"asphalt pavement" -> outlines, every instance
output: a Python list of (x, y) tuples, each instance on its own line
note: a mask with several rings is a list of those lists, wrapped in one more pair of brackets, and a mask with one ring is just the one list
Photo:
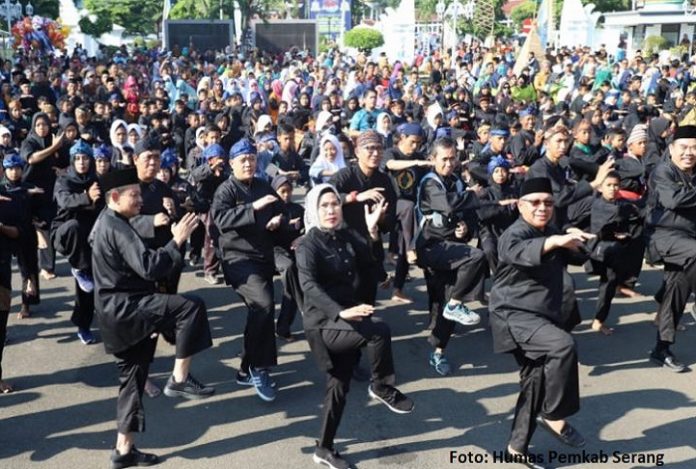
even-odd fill
[[(414, 267), (405, 291), (417, 301), (407, 307), (389, 301), (391, 293), (381, 290), (377, 314), (391, 325), (399, 388), (413, 398), (417, 406), (411, 415), (397, 415), (367, 397), (367, 384), (353, 381), (336, 448), (359, 468), (508, 468), (523, 467), (500, 461), (500, 451), (505, 449), (518, 390), (516, 365), (511, 355), (493, 355), (485, 308), (478, 306), (483, 318), (480, 327), (458, 329), (446, 352), (455, 372), (449, 377), (439, 377), (428, 365), (426, 294), (421, 272)], [(293, 327), (301, 340), (291, 343), (279, 342), (279, 366), (272, 372), (279, 385), (278, 399), (272, 403), (261, 402), (252, 389), (235, 384), (246, 311), (229, 286), (211, 286), (203, 281), (202, 274), (187, 267), (180, 282), (181, 293), (193, 292), (206, 300), (215, 345), (195, 358), (191, 369), (197, 378), (216, 387), (215, 397), (199, 401), (145, 397), (148, 430), (137, 437), (138, 448), (162, 456), (161, 468), (314, 468), (311, 458), (325, 383), (302, 335), (299, 316)], [(607, 324), (615, 328), (614, 336), (605, 337), (589, 329), (596, 299), (597, 279), (573, 270), (584, 322), (575, 329), (580, 359), (581, 411), (570, 420), (588, 441), (584, 450), (569, 449), (538, 428), (529, 451), (554, 467), (588, 468), (696, 467), (696, 387), (693, 373), (675, 374), (651, 364), (647, 358), (655, 338), (653, 295), (662, 279), (660, 270), (645, 269), (637, 289), (646, 297), (616, 300)], [(108, 468), (110, 451), (115, 441), (115, 410), (118, 381), (114, 359), (105, 353), (103, 344), (81, 345), (70, 321), (75, 286), (64, 258), (57, 265), (58, 279), (41, 283), (42, 304), (33, 308), (32, 318), (17, 320), (18, 296), (16, 291), (3, 364), (6, 379), (16, 386), (16, 393), (0, 396), (0, 468)], [(688, 313), (683, 320), (687, 330), (679, 332), (674, 352), (685, 363), (696, 367), (696, 326)], [(173, 364), (173, 348), (160, 340), (152, 370), (153, 379), (163, 387)], [(276, 281), (276, 295), (279, 299), (280, 283)], [(15, 271), (14, 286), (21, 284)]]

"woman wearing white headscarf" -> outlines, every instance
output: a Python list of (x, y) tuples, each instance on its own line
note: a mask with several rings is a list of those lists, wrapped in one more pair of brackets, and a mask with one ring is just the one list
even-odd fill
[(313, 457), (313, 461), (333, 467), (349, 467), (347, 463), (334, 448), (333, 443), (342, 415), (351, 378), (361, 348), (366, 347), (372, 370), (372, 381), (368, 389), (369, 395), (387, 406), (393, 412), (404, 414), (413, 411), (413, 401), (393, 386), (395, 381), (391, 347), (391, 334), (387, 324), (372, 318), (373, 306), (366, 304), (357, 304), (355, 286), (359, 274), (375, 267), (374, 247), (379, 245), (378, 220), (385, 208), (384, 202), (373, 205), (372, 211), (365, 207), (365, 220), (370, 236), (369, 240), (344, 227), (340, 196), (335, 188), (328, 184), (318, 184), (306, 195), (305, 218), (306, 233), (299, 243), (296, 255), (300, 283), (304, 296), (304, 308), (303, 323), (308, 343), (321, 369), (328, 374), (320, 436)]
[(123, 146), (127, 145), (128, 135), (128, 125), (124, 120), (118, 119), (113, 121), (110, 127), (109, 135), (112, 148), (111, 165), (113, 167), (119, 168), (123, 166), (130, 166), (133, 161), (126, 161), (124, 157)]
[(309, 169), (310, 179), (316, 183), (325, 183), (339, 170), (346, 167), (342, 146), (336, 137), (330, 134), (327, 134), (320, 140), (319, 153), (316, 159)]
[(273, 123), (272, 119), (268, 114), (263, 114), (259, 116), (256, 122), (254, 135), (256, 136), (263, 133), (272, 131)]
[(388, 112), (383, 112), (378, 115), (375, 128), (379, 134), (383, 136), (384, 142), (384, 149), (387, 150), (393, 146), (392, 127), (392, 121), (390, 116)]
[(135, 146), (142, 137), (143, 133), (142, 127), (139, 124), (133, 123), (127, 126), (128, 145), (135, 149)]

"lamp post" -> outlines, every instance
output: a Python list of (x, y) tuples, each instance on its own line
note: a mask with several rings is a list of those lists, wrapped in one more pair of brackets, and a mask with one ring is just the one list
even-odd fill
[(28, 2), (25, 8), (26, 15), (30, 17), (32, 17), (34, 12), (34, 8), (30, 2)]
[(438, 0), (438, 3), (436, 5), (436, 12), (440, 26), (440, 48), (443, 53), (444, 51), (444, 17), (446, 8), (444, 0)]
[[(0, 4), (0, 14), (6, 17), (7, 24), (7, 28), (8, 34), (11, 30), (12, 24), (12, 20), (22, 17), (22, 7), (20, 3), (16, 2), (12, 4), (9, 0), (5, 0), (4, 4)], [(33, 6), (31, 10), (33, 14)], [(30, 17), (29, 13), (27, 13)]]

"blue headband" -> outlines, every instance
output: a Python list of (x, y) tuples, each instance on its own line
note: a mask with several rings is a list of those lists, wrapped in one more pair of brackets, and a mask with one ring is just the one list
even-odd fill
[(78, 140), (75, 144), (72, 145), (69, 152), (71, 160), (73, 160), (77, 154), (83, 154), (89, 156), (91, 159), (93, 156), (93, 152), (92, 147), (82, 140)]
[(112, 155), (111, 154), (111, 149), (107, 146), (103, 144), (93, 149), (93, 157), (97, 160), (106, 159), (110, 160)]
[(397, 127), (397, 132), (402, 135), (407, 136), (418, 136), (423, 137), (424, 132), (422, 128), (419, 124), (415, 123), (403, 123)]
[(487, 166), (488, 175), (492, 175), (495, 169), (499, 167), (509, 170), (510, 165), (506, 158), (502, 156), (497, 156), (492, 158), (491, 159)]
[(225, 158), (225, 153), (224, 149), (221, 145), (217, 144), (212, 144), (205, 148), (202, 155), (205, 160), (207, 161), (213, 158), (220, 157)]
[(230, 151), (229, 155), (231, 159), (233, 159), (239, 156), (252, 154), (256, 156), (257, 152), (255, 145), (247, 138), (243, 138), (233, 145)]
[(490, 131), (490, 135), (493, 136), (508, 137), (509, 133), (507, 129), (501, 128), (495, 128)]
[(167, 149), (161, 154), (160, 163), (160, 167), (163, 169), (171, 169), (178, 164), (178, 158), (171, 149)]

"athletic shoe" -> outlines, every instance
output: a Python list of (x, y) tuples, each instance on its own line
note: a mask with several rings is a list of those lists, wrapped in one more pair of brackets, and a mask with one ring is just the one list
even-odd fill
[(266, 369), (250, 367), (249, 371), (249, 375), (255, 388), (257, 395), (263, 400), (267, 402), (273, 402), (276, 398), (276, 391), (272, 384), (268, 370)]
[(463, 303), (452, 307), (449, 303), (445, 306), (443, 313), (444, 318), (461, 324), (467, 326), (472, 326), (480, 323), (480, 316), (463, 304)]
[(346, 460), (341, 457), (339, 453), (335, 450), (329, 450), (329, 449), (317, 446), (313, 456), (313, 461), (318, 464), (322, 464), (329, 467), (331, 469), (350, 469), (350, 464)]
[(201, 383), (197, 380), (189, 373), (185, 381), (180, 383), (174, 381), (174, 375), (170, 376), (164, 390), (164, 394), (169, 397), (181, 397), (189, 399), (200, 399), (212, 396), (216, 390), (211, 386), (207, 386)]
[(89, 273), (71, 267), (71, 273), (77, 281), (79, 287), (83, 292), (88, 293), (93, 292), (94, 288), (94, 283), (92, 277)]
[(159, 462), (159, 458), (155, 454), (141, 452), (133, 446), (129, 452), (122, 455), (115, 449), (113, 450), (111, 455), (112, 469), (121, 469), (136, 466), (151, 466), (156, 464)]
[(429, 364), (434, 368), (436, 372), (442, 376), (448, 376), (451, 372), (451, 368), (446, 357), (442, 353), (432, 352), (430, 356)]
[(412, 412), (414, 408), (414, 402), (409, 398), (393, 386), (385, 385), (381, 386), (381, 390), (377, 391), (372, 383), (367, 390), (370, 397), (379, 401), (387, 406), (392, 411), (399, 414), (407, 414)]
[[(254, 386), (253, 381), (249, 373), (243, 373), (242, 371), (238, 371), (236, 375), (236, 384), (244, 386)], [(269, 376), (271, 387), (275, 388), (277, 387), (277, 383)]]
[(189, 256), (189, 263), (190, 267), (194, 268), (200, 265), (201, 258), (198, 256), (193, 255), (195, 256)]
[(90, 329), (87, 329), (79, 328), (77, 334), (77, 335), (81, 342), (85, 345), (93, 344), (97, 341), (96, 340)]

